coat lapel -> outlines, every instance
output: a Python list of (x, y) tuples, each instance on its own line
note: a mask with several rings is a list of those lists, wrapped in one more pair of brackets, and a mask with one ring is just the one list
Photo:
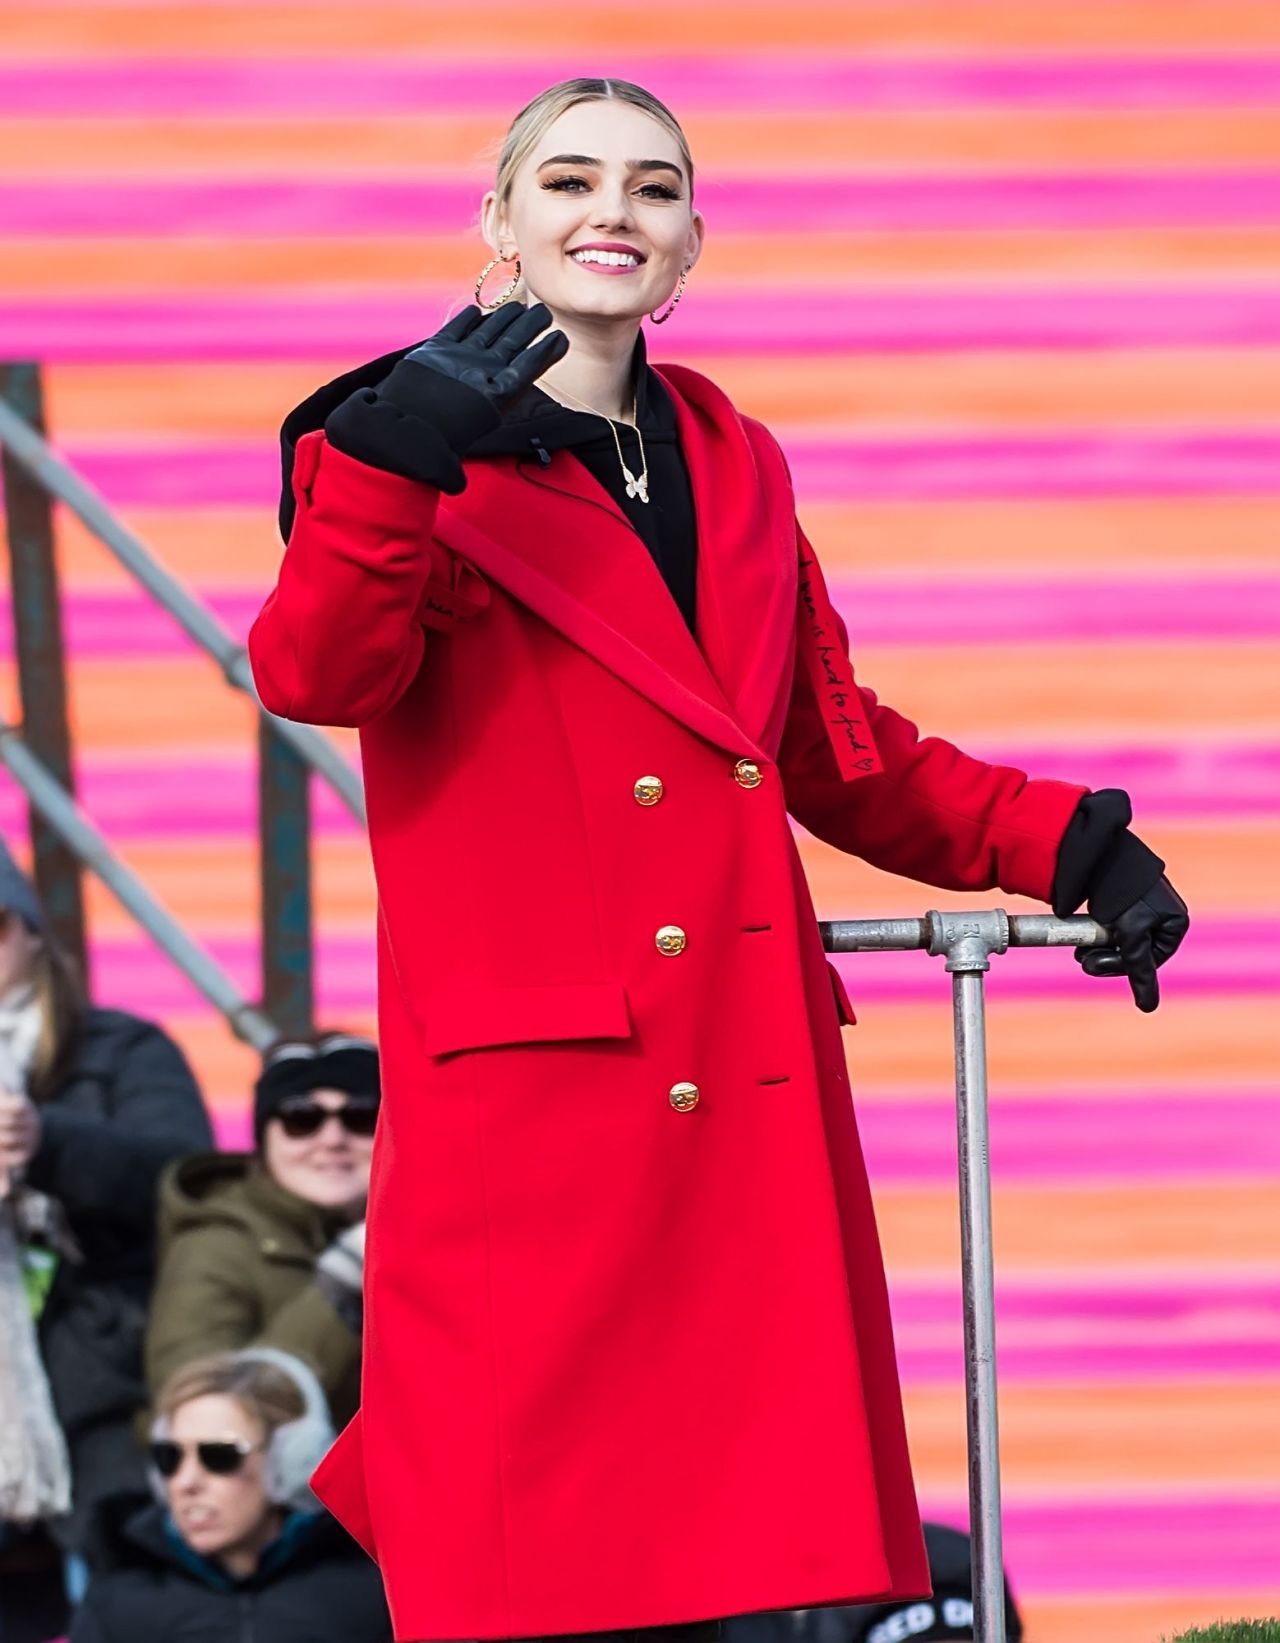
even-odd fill
[(735, 755), (775, 756), (787, 705), (785, 686), (794, 664), (798, 577), (794, 508), (782, 453), (761, 429), (754, 439), (726, 397), (703, 378), (680, 367), (664, 366), (658, 371), (672, 396), (694, 496), (698, 542), (698, 638), (696, 643), (643, 543), (603, 487), (567, 451), (553, 454), (549, 469), (512, 457), (469, 464), (467, 489), (458, 497), (442, 499), (436, 527), (440, 540), (669, 714)]
[(469, 467), (467, 489), (459, 497), (442, 499), (435, 530), (438, 539), (656, 705), (706, 739), (738, 756), (763, 753), (737, 718), (683, 620), (645, 546), (608, 495), (581, 463), (564, 452), (554, 454), (549, 470), (515, 458), (481, 461)]
[(798, 584), (796, 523), (790, 479), (779, 448), (763, 428), (745, 423), (726, 396), (706, 379), (682, 366), (655, 367), (671, 394), (694, 495), (698, 529), (698, 621), (700, 646), (743, 728), (772, 757), (776, 752), (790, 695), (785, 686), (794, 666)]

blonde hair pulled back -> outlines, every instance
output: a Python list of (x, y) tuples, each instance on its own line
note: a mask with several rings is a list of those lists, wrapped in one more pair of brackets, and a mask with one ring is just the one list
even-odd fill
[(509, 201), (516, 176), (544, 134), (559, 117), (578, 104), (596, 101), (618, 101), (638, 108), (659, 123), (677, 143), (688, 180), (691, 200), (694, 186), (694, 165), (686, 137), (674, 115), (656, 96), (632, 82), (610, 78), (573, 78), (549, 87), (533, 99), (517, 114), (510, 127), (499, 154), (495, 184), (496, 203), (500, 214)]

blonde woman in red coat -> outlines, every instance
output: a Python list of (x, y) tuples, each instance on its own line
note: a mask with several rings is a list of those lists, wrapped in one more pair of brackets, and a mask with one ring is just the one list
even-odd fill
[(482, 218), (510, 298), (486, 316), (470, 307), (423, 344), (360, 369), (317, 393), (285, 422), (287, 554), (249, 645), (263, 702), (281, 716), (360, 729), (378, 895), (383, 1102), (370, 1192), (362, 1407), (316, 1475), (317, 1492), (380, 1562), (399, 1639), (509, 1638), (664, 1626), (713, 1635), (726, 1614), (918, 1595), (929, 1581), (903, 1429), (884, 1280), (840, 1042), (847, 1006), (823, 955), (789, 820), (881, 867), (945, 888), (1023, 893), (1111, 918), (1120, 936), (1104, 967), (1128, 973), (1144, 1008), (1186, 919), (1157, 859), (1127, 831), (1128, 801), (970, 760), (858, 689), (774, 439), (695, 372), (645, 363), (641, 318), (669, 316), (703, 243), (689, 152), (675, 119), (652, 96), (621, 81), (574, 81), (543, 94), (515, 120)]

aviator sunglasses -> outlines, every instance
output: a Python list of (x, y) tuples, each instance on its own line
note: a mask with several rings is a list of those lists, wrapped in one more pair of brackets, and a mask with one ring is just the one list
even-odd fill
[(194, 1449), (200, 1467), (209, 1474), (228, 1477), (238, 1471), (249, 1456), (265, 1447), (241, 1441), (223, 1440), (201, 1441), (191, 1445), (184, 1445), (172, 1440), (155, 1440), (147, 1447), (151, 1464), (163, 1479), (171, 1479), (178, 1473), (188, 1449)]
[(351, 1136), (368, 1138), (375, 1134), (379, 1104), (375, 1101), (349, 1102), (336, 1109), (330, 1109), (314, 1102), (299, 1103), (281, 1108), (274, 1114), (288, 1137), (295, 1139), (311, 1137), (317, 1134), (328, 1118), (336, 1118)]

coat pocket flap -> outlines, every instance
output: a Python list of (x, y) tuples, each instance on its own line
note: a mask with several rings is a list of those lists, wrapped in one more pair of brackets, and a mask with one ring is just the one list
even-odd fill
[(443, 1055), (466, 1049), (548, 1041), (629, 1037), (632, 1032), (625, 991), (618, 982), (588, 984), (437, 990), (432, 995), (423, 1032), (424, 1048), (432, 1055)]

